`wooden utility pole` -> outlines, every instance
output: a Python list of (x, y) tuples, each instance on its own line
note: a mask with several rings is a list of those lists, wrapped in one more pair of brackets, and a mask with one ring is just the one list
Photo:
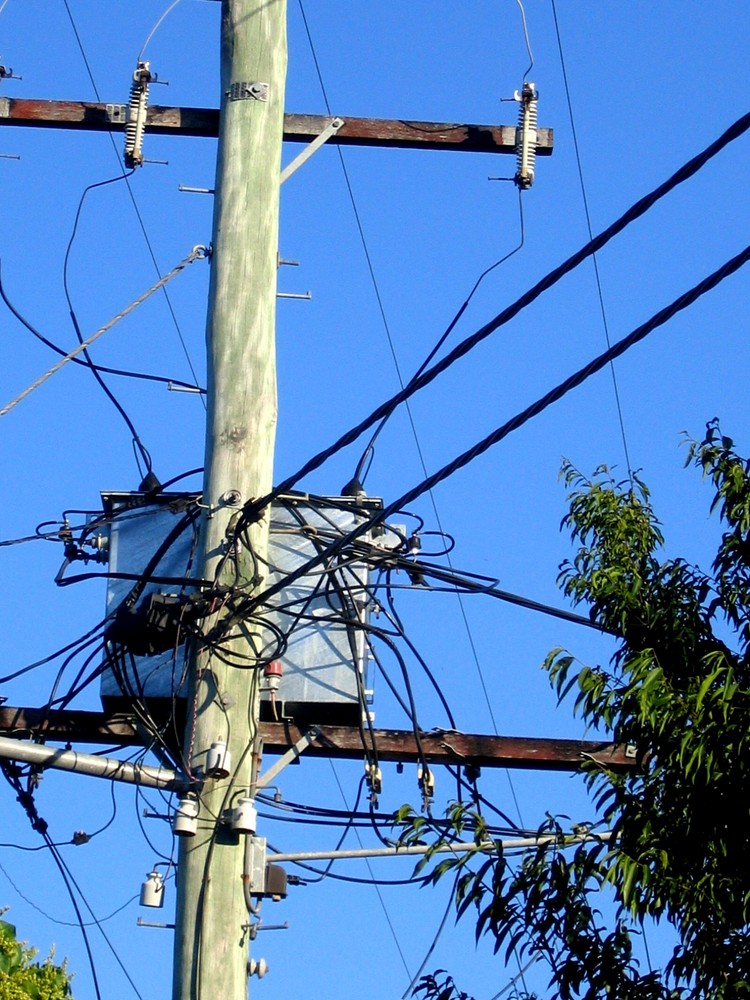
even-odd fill
[[(183, 136), (219, 136), (208, 316), (208, 409), (200, 557), (195, 576), (226, 585), (225, 593), (247, 596), (262, 588), (270, 512), (242, 532), (249, 544), (235, 547), (232, 526), (244, 503), (271, 492), (276, 418), (275, 320), (280, 168), (282, 141), (517, 155), (519, 136), (515, 126), (463, 124), (284, 114), (286, 59), (286, 0), (222, 0), (221, 109), (150, 107), (145, 132)], [(259, 723), (259, 641), (246, 620), (222, 631), (223, 608), (205, 622), (206, 632), (221, 640), (196, 650), (193, 658), (183, 753), (199, 809), (197, 836), (181, 840), (178, 869), (173, 1000), (247, 1000), (248, 916), (244, 883), (245, 853), (239, 837), (224, 821), (236, 799), (252, 790), (259, 756), (259, 733), (276, 753), (303, 750), (311, 756), (354, 758), (362, 755), (359, 730), (319, 725), (303, 733), (293, 724)], [(428, 760), (435, 763), (576, 770), (586, 758), (623, 771), (635, 766), (624, 748), (584, 742), (491, 737), (442, 732), (423, 733), (418, 744), (413, 733), (378, 730), (375, 734), (382, 760)], [(120, 132), (127, 126), (127, 107), (121, 104), (0, 98), (0, 126)], [(52, 739), (137, 743), (144, 738), (132, 720), (0, 707), (0, 730), (16, 737), (34, 732)], [(534, 131), (537, 154), (552, 154), (553, 131), (539, 128)], [(206, 773), (209, 756), (215, 761), (221, 745), (227, 747), (226, 775)], [(78, 771), (94, 765), (63, 752), (62, 763)], [(99, 763), (96, 771), (124, 777), (116, 762)]]
[[(222, 0), (221, 103), (208, 322), (208, 407), (205, 463), (202, 579), (213, 579), (219, 570), (224, 581), (252, 592), (256, 572), (246, 550), (226, 557), (228, 526), (243, 502), (271, 491), (277, 406), (274, 344), (280, 172), (286, 65), (286, 0)], [(184, 751), (193, 773), (201, 776), (211, 744), (225, 743), (231, 756), (227, 778), (206, 777), (199, 790), (199, 835), (182, 840), (179, 860), (173, 1000), (247, 1000), (248, 914), (243, 891), (243, 847), (222, 822), (223, 815), (251, 785), (259, 703), (258, 675), (253, 659), (256, 647), (251, 631), (242, 625), (222, 641), (221, 657), (206, 648), (198, 650), (194, 664)], [(253, 549), (263, 567), (268, 537), (268, 515), (248, 529)], [(233, 652), (249, 670), (226, 665)], [(208, 626), (217, 626), (222, 612)]]

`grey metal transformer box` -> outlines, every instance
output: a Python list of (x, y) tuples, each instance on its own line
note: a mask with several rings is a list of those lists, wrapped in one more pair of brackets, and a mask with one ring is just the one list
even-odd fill
[[(261, 718), (348, 725), (358, 725), (369, 701), (367, 628), (371, 603), (369, 591), (370, 566), (350, 549), (329, 564), (319, 564), (285, 587), (262, 609), (263, 637), (271, 659), (276, 646), (283, 671), (273, 703), (268, 690), (261, 693)], [(180, 521), (197, 498), (195, 494), (145, 494), (103, 492), (109, 567), (106, 601), (107, 615), (112, 615), (128, 597), (139, 577), (149, 576), (138, 597), (139, 603), (161, 594), (158, 601), (178, 600), (195, 591), (195, 557), (199, 541), (197, 522), (180, 531)], [(314, 499), (305, 494), (292, 494), (275, 500), (271, 510), (268, 567), (259, 567), (266, 587), (280, 581), (360, 523), (383, 503), (370, 497), (356, 503), (348, 497)], [(112, 662), (104, 662), (100, 693), (105, 709), (117, 710), (136, 700), (148, 701), (150, 711), (181, 706), (187, 694), (188, 643), (179, 641), (172, 648), (149, 655), (129, 653), (119, 658), (116, 670)], [(400, 538), (389, 530), (378, 532), (377, 544), (384, 549), (396, 547)], [(372, 541), (367, 533), (361, 540)]]

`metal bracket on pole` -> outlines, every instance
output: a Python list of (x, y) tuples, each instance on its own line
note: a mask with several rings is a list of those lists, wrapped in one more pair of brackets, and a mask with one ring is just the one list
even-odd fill
[(313, 726), (308, 729), (297, 742), (264, 773), (256, 780), (256, 789), (266, 788), (284, 768), (299, 759), (302, 753), (313, 743), (320, 733), (320, 728)]
[(282, 184), (294, 173), (323, 145), (331, 138), (338, 133), (345, 123), (343, 119), (337, 117), (332, 119), (328, 125), (307, 145), (303, 151), (282, 170), (280, 177), (280, 183)]
[(241, 81), (232, 83), (227, 93), (230, 101), (247, 100), (254, 100), (267, 102), (269, 93), (269, 83), (253, 81)]

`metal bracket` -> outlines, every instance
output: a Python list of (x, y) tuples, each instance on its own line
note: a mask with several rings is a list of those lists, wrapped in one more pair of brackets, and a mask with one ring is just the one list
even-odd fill
[(294, 173), (323, 145), (331, 138), (338, 133), (345, 123), (343, 119), (337, 117), (332, 119), (319, 135), (309, 143), (301, 153), (282, 170), (280, 177), (280, 183), (282, 184)]
[(247, 100), (256, 100), (266, 102), (268, 99), (269, 87), (268, 83), (242, 81), (232, 83), (227, 93), (230, 101)]
[(120, 124), (125, 125), (127, 121), (127, 105), (123, 104), (106, 104), (105, 108), (108, 121), (113, 124)]
[(259, 789), (267, 787), (284, 768), (298, 760), (301, 755), (315, 740), (321, 731), (318, 727), (313, 726), (308, 729), (299, 740), (272, 765), (265, 773), (258, 777), (255, 786)]

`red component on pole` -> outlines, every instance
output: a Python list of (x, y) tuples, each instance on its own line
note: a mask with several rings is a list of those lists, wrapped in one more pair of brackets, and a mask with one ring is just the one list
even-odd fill
[(278, 690), (279, 683), (283, 673), (283, 665), (280, 660), (274, 659), (266, 664), (263, 671), (263, 675), (266, 682), (266, 689), (272, 691)]

